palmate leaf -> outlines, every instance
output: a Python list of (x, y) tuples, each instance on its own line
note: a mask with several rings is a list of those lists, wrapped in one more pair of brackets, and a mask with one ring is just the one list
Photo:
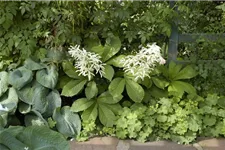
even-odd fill
[(116, 119), (116, 117), (112, 110), (108, 109), (108, 107), (103, 104), (99, 104), (99, 118), (102, 124), (107, 127), (111, 127), (113, 126)]
[(78, 75), (80, 74), (75, 71), (77, 71), (73, 65), (72, 62), (68, 61), (64, 61), (63, 63), (62, 61), (63, 72), (64, 70), (65, 74), (71, 78), (78, 79), (82, 79), (83, 77)]
[(63, 106), (65, 107), (55, 109), (53, 115), (53, 120), (57, 122), (56, 127), (58, 131), (66, 136), (71, 137), (72, 137), (76, 136), (80, 134), (81, 126), (81, 122), (80, 118), (78, 114), (74, 113), (71, 111), (69, 106)]
[(120, 60), (122, 60), (127, 56), (123, 55), (118, 55), (120, 56), (116, 56), (107, 61), (106, 64), (116, 66), (114, 67), (122, 68), (123, 66), (123, 62)]
[(89, 100), (85, 98), (82, 98), (75, 100), (72, 105), (71, 107), (71, 111), (76, 112), (78, 112), (83, 111), (87, 109), (92, 105), (94, 105), (92, 104), (96, 101), (92, 100)]
[(139, 103), (143, 100), (144, 96), (144, 90), (139, 84), (132, 80), (128, 79), (126, 79), (126, 90), (128, 95), (131, 99), (132, 100), (135, 102)]
[(125, 79), (123, 78), (117, 78), (113, 79), (114, 80), (110, 83), (109, 87), (109, 91), (111, 95), (112, 94), (114, 96), (121, 95), (123, 93), (125, 85)]
[(169, 82), (166, 81), (162, 79), (160, 79), (156, 77), (152, 77), (152, 80), (153, 82), (158, 88), (163, 89), (169, 85)]
[(96, 85), (95, 81), (90, 81), (87, 85), (87, 87), (85, 89), (85, 96), (89, 99), (93, 98), (97, 96), (98, 92), (97, 83)]
[(63, 87), (61, 95), (65, 96), (70, 97), (77, 95), (84, 87), (85, 83), (86, 85), (87, 79), (82, 79), (84, 80), (72, 80), (70, 81)]
[(185, 79), (189, 79), (194, 77), (198, 74), (197, 73), (194, 69), (194, 68), (189, 65), (185, 67), (174, 77), (174, 80)]
[(9, 84), (10, 84), (15, 88), (19, 90), (25, 86), (27, 84), (32, 81), (33, 77), (32, 71), (24, 67), (21, 67), (17, 69), (12, 72), (10, 72), (9, 77)]
[(98, 115), (98, 105), (96, 102), (92, 104), (88, 109), (84, 110), (81, 116), (82, 120), (88, 121), (89, 120), (96, 120), (96, 119)]
[(113, 67), (109, 65), (105, 65), (104, 68), (105, 68), (104, 72), (103, 77), (109, 80), (110, 81), (111, 81), (114, 75), (114, 71)]
[(97, 98), (97, 100), (99, 103), (114, 104), (118, 103), (123, 97), (122, 95), (117, 95), (113, 96), (108, 92), (110, 91), (107, 91), (103, 93)]
[(0, 73), (0, 97), (7, 91), (8, 87), (8, 73), (4, 71), (3, 71), (1, 72)]
[(36, 76), (36, 78), (37, 82), (38, 82), (42, 85), (47, 88), (54, 89), (57, 83), (58, 79), (58, 74), (57, 67), (54, 65), (49, 65), (51, 66), (47, 66), (47, 68), (37, 71)]

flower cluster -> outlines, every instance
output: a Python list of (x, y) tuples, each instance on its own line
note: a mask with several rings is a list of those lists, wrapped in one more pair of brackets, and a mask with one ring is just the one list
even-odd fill
[(104, 73), (104, 65), (100, 59), (101, 57), (99, 55), (92, 52), (87, 52), (84, 48), (82, 49), (81, 50), (79, 45), (77, 45), (73, 47), (71, 46), (69, 49), (69, 53), (74, 59), (75, 57), (76, 62), (75, 63), (75, 67), (77, 68), (77, 72), (79, 72), (79, 75), (88, 76), (88, 79), (91, 80), (92, 76), (95, 76), (94, 72), (94, 70), (96, 74), (99, 73), (101, 77)]
[(140, 51), (135, 55), (129, 55), (125, 57), (122, 61), (125, 72), (125, 73), (129, 73), (133, 75), (131, 76), (134, 76), (136, 81), (140, 78), (140, 79), (144, 80), (145, 77), (149, 77), (150, 74), (154, 69), (157, 63), (158, 64), (164, 64), (166, 63), (165, 59), (161, 56), (160, 49), (160, 47), (155, 44), (157, 43), (154, 43), (151, 45), (148, 44), (147, 47), (142, 47)]

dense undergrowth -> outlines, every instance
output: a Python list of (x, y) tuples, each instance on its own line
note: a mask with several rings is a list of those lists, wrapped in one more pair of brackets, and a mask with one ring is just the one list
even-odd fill
[(57, 2), (0, 2), (0, 9), (0, 141), (1, 150), (48, 149), (56, 149), (60, 150), (69, 149), (67, 140), (73, 138), (79, 141), (84, 141), (91, 137), (108, 135), (117, 137), (121, 139), (134, 139), (142, 142), (165, 139), (184, 144), (192, 143), (199, 136), (212, 137), (225, 137), (225, 80), (224, 76), (225, 72), (224, 45), (223, 41), (211, 42), (201, 38), (194, 43), (180, 43), (179, 48), (178, 60), (191, 60), (190, 64), (183, 64), (172, 62), (166, 62), (168, 42), (171, 32), (171, 27), (173, 23), (178, 21), (180, 33), (224, 33), (225, 9), (223, 2), (176, 2), (174, 8), (170, 7), (169, 2), (128, 2), (65, 2), (59, 1)]

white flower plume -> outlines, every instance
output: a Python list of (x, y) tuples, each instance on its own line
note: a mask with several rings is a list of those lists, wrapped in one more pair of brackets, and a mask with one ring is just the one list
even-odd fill
[(145, 77), (150, 77), (149, 75), (154, 69), (157, 63), (158, 64), (165, 64), (166, 62), (164, 58), (161, 55), (160, 51), (160, 47), (155, 44), (157, 43), (154, 43), (151, 45), (148, 44), (147, 47), (142, 47), (140, 51), (135, 55), (129, 55), (127, 56), (122, 60), (125, 73), (129, 73), (133, 75), (131, 76), (134, 76), (136, 81), (140, 78), (140, 79), (144, 80)]
[(79, 72), (79, 75), (88, 76), (88, 79), (91, 80), (92, 76), (95, 76), (94, 72), (95, 74), (99, 73), (101, 77), (104, 73), (104, 65), (100, 59), (101, 57), (99, 55), (92, 52), (87, 52), (84, 48), (82, 49), (81, 50), (79, 45), (75, 45), (77, 46), (71, 46), (69, 49), (69, 54), (76, 60), (75, 65), (76, 69), (77, 67), (77, 72)]

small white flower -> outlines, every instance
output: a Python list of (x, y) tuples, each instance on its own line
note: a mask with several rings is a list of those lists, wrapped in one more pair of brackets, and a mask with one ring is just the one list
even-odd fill
[(162, 57), (160, 51), (160, 47), (155, 44), (157, 43), (155, 43), (151, 45), (148, 44), (147, 47), (142, 47), (140, 51), (135, 55), (129, 55), (125, 57), (126, 58), (120, 61), (122, 61), (125, 72), (125, 73), (129, 73), (133, 75), (134, 76), (136, 81), (137, 81), (140, 77), (143, 81), (145, 77), (150, 77), (149, 75), (154, 69), (156, 65), (157, 64), (161, 64), (161, 65), (166, 63), (165, 59)]
[(0, 111), (8, 111), (8, 108), (7, 107), (3, 107), (1, 103), (0, 106)]
[(29, 147), (24, 147), (24, 150), (29, 150)]
[(88, 79), (91, 80), (92, 76), (96, 75), (93, 73), (95, 72), (96, 74), (99, 73), (101, 77), (104, 73), (104, 65), (100, 59), (102, 58), (99, 55), (92, 52), (87, 52), (84, 48), (82, 49), (81, 50), (79, 45), (77, 45), (73, 47), (71, 46), (69, 49), (69, 54), (76, 60), (75, 65), (76, 69), (77, 67), (77, 72), (79, 72), (79, 75), (88, 76)]

